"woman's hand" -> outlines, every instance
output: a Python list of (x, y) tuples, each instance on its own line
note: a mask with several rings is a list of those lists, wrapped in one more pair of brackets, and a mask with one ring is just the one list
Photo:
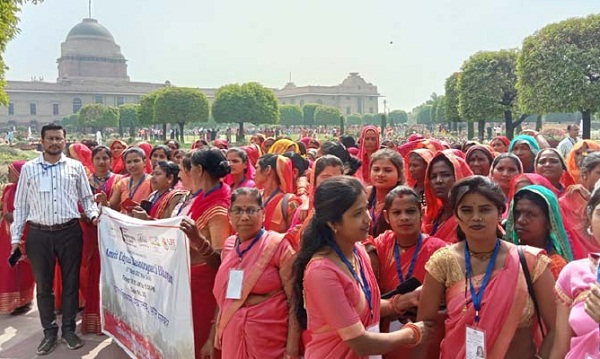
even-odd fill
[(201, 350), (201, 359), (213, 359), (214, 357), (214, 353), (215, 347), (214, 349), (213, 341), (209, 338), (202, 347)]
[(200, 233), (194, 222), (184, 217), (180, 224), (180, 228), (186, 235), (190, 241), (190, 247), (191, 247), (202, 255), (206, 253), (211, 252), (211, 243), (207, 240), (205, 236)]
[(145, 220), (150, 220), (152, 219), (141, 206), (137, 205), (131, 209), (131, 215), (135, 218)]
[(592, 283), (591, 288), (588, 294), (584, 304), (584, 308), (586, 313), (596, 322), (600, 324), (600, 288), (597, 283)]
[(104, 206), (106, 206), (108, 205), (108, 201), (107, 194), (104, 192), (99, 192), (101, 193), (96, 193), (94, 196), (94, 200), (95, 202)]

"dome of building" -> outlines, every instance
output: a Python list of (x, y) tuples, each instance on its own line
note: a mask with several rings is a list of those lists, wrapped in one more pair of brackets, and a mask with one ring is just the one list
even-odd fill
[(67, 41), (75, 37), (85, 36), (86, 37), (96, 37), (103, 38), (110, 41), (114, 42), (114, 38), (111, 34), (104, 26), (100, 25), (96, 19), (88, 18), (82, 20), (82, 22), (74, 26), (70, 31), (67, 36)]

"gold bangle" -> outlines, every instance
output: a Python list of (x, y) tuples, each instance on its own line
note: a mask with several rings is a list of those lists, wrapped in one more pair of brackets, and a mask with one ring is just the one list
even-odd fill
[(396, 294), (398, 295), (394, 295), (390, 300), (391, 305), (394, 312), (399, 315), (403, 314), (405, 311), (398, 308), (399, 303), (398, 302), (402, 296), (401, 294)]
[(419, 345), (422, 339), (422, 333), (419, 327), (417, 326), (413, 323), (408, 323), (404, 325), (404, 328), (410, 329), (413, 331), (415, 338), (415, 342), (409, 345), (411, 347), (413, 347)]

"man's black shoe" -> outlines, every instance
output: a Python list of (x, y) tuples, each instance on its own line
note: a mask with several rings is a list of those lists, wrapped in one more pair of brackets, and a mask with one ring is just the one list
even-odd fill
[(50, 353), (55, 349), (57, 342), (57, 337), (54, 335), (49, 335), (44, 337), (37, 349), (36, 352), (37, 355), (46, 355)]
[(62, 341), (66, 343), (68, 348), (69, 349), (73, 350), (81, 348), (84, 344), (82, 340), (73, 332), (66, 332), (68, 333), (63, 333), (62, 337)]

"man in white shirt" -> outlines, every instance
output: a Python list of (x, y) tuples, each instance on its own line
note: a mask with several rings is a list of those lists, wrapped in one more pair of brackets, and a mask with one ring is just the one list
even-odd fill
[(14, 221), (11, 226), (12, 254), (19, 246), (25, 226), (29, 226), (26, 242), (26, 250), (35, 278), (37, 290), (37, 303), (44, 334), (44, 338), (35, 352), (39, 355), (46, 355), (53, 351), (57, 343), (58, 327), (54, 310), (54, 298), (53, 285), (55, 266), (57, 259), (62, 273), (62, 339), (69, 349), (79, 349), (84, 343), (75, 333), (76, 325), (75, 320), (79, 305), (79, 278), (83, 241), (81, 228), (79, 224), (80, 213), (78, 207), (80, 202), (87, 217), (92, 219), (93, 224), (97, 223), (98, 209), (93, 200), (93, 195), (83, 165), (78, 161), (68, 158), (64, 154), (66, 132), (61, 125), (49, 124), (42, 127), (41, 138), (43, 152), (39, 157), (28, 162), (23, 166), (17, 187), (15, 199)]
[(562, 155), (565, 160), (567, 156), (572, 149), (575, 144), (582, 140), (578, 138), (579, 130), (579, 126), (575, 124), (567, 125), (567, 130), (568, 134), (566, 138), (564, 139), (558, 144), (557, 149)]

